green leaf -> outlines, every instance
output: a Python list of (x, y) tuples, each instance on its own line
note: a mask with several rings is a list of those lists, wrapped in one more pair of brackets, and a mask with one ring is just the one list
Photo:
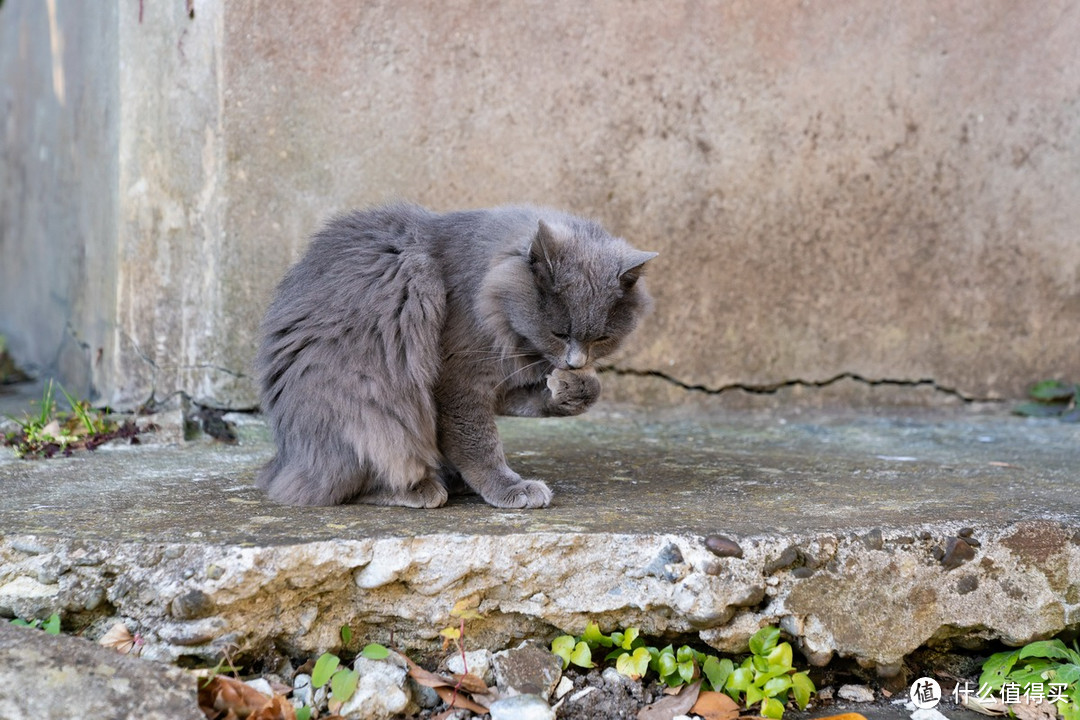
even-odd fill
[(809, 702), (811, 696), (816, 690), (814, 684), (806, 673), (800, 672), (791, 676), (792, 690), (796, 704), (800, 710), (804, 710)]
[(569, 659), (571, 663), (579, 667), (586, 668), (591, 668), (595, 666), (592, 660), (590, 647), (584, 640), (577, 643)]
[(792, 669), (793, 655), (791, 644), (784, 642), (776, 646), (767, 656), (770, 667), (781, 667), (786, 671)]
[(628, 652), (623, 653), (617, 660), (616, 665), (616, 670), (621, 674), (635, 679), (639, 679), (645, 675), (649, 667), (650, 653), (644, 648), (638, 648), (632, 654)]
[(348, 645), (352, 641), (353, 634), (350, 626), (346, 624), (341, 626), (340, 631), (340, 636), (344, 645)]
[(745, 702), (748, 707), (757, 703), (764, 699), (764, 694), (761, 689), (760, 689), (752, 685), (746, 689), (745, 696)]
[(46, 633), (52, 635), (58, 635), (60, 632), (60, 618), (58, 614), (54, 613), (44, 622), (43, 628)]
[(762, 716), (775, 720), (779, 720), (783, 717), (784, 709), (783, 704), (776, 700), (771, 698), (765, 698), (762, 702), (760, 711)]
[(1022, 659), (1033, 657), (1063, 660), (1067, 662), (1075, 660), (1074, 653), (1060, 640), (1053, 640), (1032, 642), (1020, 649), (1018, 659)]
[(340, 660), (337, 656), (330, 653), (323, 653), (317, 660), (313, 669), (311, 677), (312, 684), (312, 688), (316, 689), (326, 684), (340, 664)]
[(674, 655), (669, 653), (661, 652), (658, 661), (658, 672), (664, 679), (677, 672), (678, 663)]
[(1060, 666), (1057, 671), (1055, 677), (1055, 681), (1059, 683), (1074, 684), (1080, 679), (1080, 665), (1072, 663), (1068, 663)]
[(591, 647), (603, 646), (604, 647), (612, 647), (613, 643), (612, 639), (601, 632), (596, 622), (589, 622), (580, 640), (585, 642)]
[(639, 629), (635, 627), (627, 628), (620, 643), (620, 646), (628, 650), (633, 649), (633, 644), (639, 635)]
[(568, 635), (563, 635), (555, 638), (551, 644), (551, 652), (563, 660), (563, 669), (567, 668), (570, 662), (570, 658), (573, 652), (576, 642), (575, 637)]
[(359, 679), (359, 673), (351, 669), (343, 668), (334, 673), (331, 679), (331, 691), (333, 698), (343, 703), (347, 702), (354, 693), (357, 687)]
[(295, 716), (296, 720), (310, 720), (312, 711), (312, 708), (308, 706), (302, 706), (302, 707), (295, 709)]
[(718, 691), (722, 691), (726, 683), (728, 678), (734, 670), (734, 666), (731, 660), (727, 658), (719, 659), (714, 656), (708, 656), (702, 665), (702, 673), (706, 676), (713, 690)]
[(1029, 392), (1029, 396), (1034, 399), (1047, 401), (1064, 400), (1070, 400), (1077, 392), (1077, 386), (1071, 383), (1066, 383), (1054, 380), (1047, 380), (1036, 383)]
[(762, 656), (767, 654), (773, 650), (776, 646), (780, 636), (780, 632), (779, 628), (773, 627), (765, 627), (757, 631), (749, 640), (749, 648), (754, 655)]
[(684, 645), (679, 648), (676, 653), (676, 658), (680, 663), (694, 660), (694, 650), (688, 646)]
[(373, 660), (383, 660), (389, 656), (389, 649), (382, 645), (375, 643), (371, 643), (362, 648), (361, 655), (366, 658)]
[(689, 683), (693, 681), (695, 670), (695, 665), (692, 659), (690, 660), (678, 663), (678, 674), (684, 683)]
[(1013, 666), (1019, 658), (1019, 650), (996, 653), (991, 656), (984, 662), (982, 672), (979, 679), (979, 687), (986, 686), (993, 691), (1000, 690)]
[(767, 697), (775, 697), (785, 692), (792, 687), (792, 682), (789, 676), (784, 675), (772, 678), (763, 685), (762, 690)]
[(746, 668), (739, 668), (732, 671), (725, 684), (725, 688), (738, 692), (745, 692), (752, 686), (753, 678), (753, 671)]

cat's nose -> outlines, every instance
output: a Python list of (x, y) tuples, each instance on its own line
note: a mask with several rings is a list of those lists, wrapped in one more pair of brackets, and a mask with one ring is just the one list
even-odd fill
[(588, 364), (588, 353), (580, 346), (574, 343), (567, 349), (566, 362), (569, 368), (574, 369), (579, 369)]

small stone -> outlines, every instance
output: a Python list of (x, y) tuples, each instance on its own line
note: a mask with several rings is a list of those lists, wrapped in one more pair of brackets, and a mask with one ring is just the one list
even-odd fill
[(957, 594), (964, 595), (974, 591), (978, 588), (978, 577), (974, 575), (965, 575), (958, 580), (956, 586)]
[(526, 642), (517, 648), (503, 651), (494, 654), (492, 661), (493, 672), (496, 684), (506, 695), (533, 694), (545, 700), (550, 696), (561, 676), (562, 660), (545, 648)]
[(705, 538), (705, 545), (707, 549), (715, 555), (721, 557), (728, 557), (743, 558), (743, 551), (740, 545), (733, 540), (725, 536), (717, 534), (713, 534)]
[(577, 702), (598, 689), (594, 686), (589, 686), (580, 690), (569, 696), (568, 701), (570, 703)]
[(418, 712), (419, 708), (410, 695), (406, 682), (407, 670), (388, 660), (372, 660), (359, 655), (356, 660), (353, 668), (359, 675), (359, 681), (355, 692), (342, 707), (339, 714), (350, 720), (382, 720), (400, 714), (408, 715)]
[(958, 532), (958, 536), (962, 538), (968, 538), (972, 536), (975, 530), (971, 527), (963, 527)]
[(312, 701), (311, 675), (300, 673), (293, 678), (293, 699), (298, 701), (303, 705), (311, 705)]
[(962, 540), (970, 546), (976, 548), (981, 546), (981, 542), (973, 537), (961, 537)]
[(465, 674), (467, 665), (468, 672), (478, 677), (488, 685), (493, 684), (492, 669), (492, 653), (486, 649), (464, 652), (464, 661), (461, 653), (454, 654), (446, 659), (445, 663), (449, 671), (455, 674)]
[(776, 572), (794, 565), (799, 559), (798, 548), (793, 545), (787, 547), (776, 557), (771, 559), (764, 564), (763, 571), (765, 575), (771, 575)]
[(560, 680), (554, 692), (555, 699), (561, 699), (571, 691), (573, 690), (574, 684), (570, 678), (564, 676)]
[(944, 556), (944, 550), (938, 545), (936, 545), (931, 548), (931, 554), (934, 559), (940, 561)]
[(805, 579), (811, 577), (816, 571), (814, 567), (802, 566), (794, 569), (791, 574), (795, 579)]
[(493, 703), (489, 708), (491, 720), (555, 720), (556, 712), (541, 698), (532, 694), (522, 694), (501, 699)]
[(948, 570), (955, 569), (975, 557), (975, 550), (966, 542), (962, 539), (958, 538), (949, 538), (946, 544), (944, 553), (940, 560), (941, 564)]
[(882, 550), (884, 542), (882, 531), (880, 528), (875, 528), (861, 538), (862, 542), (867, 549), (874, 550)]
[(919, 533), (919, 539), (924, 540), (929, 540), (933, 537), (930, 532), (924, 530)]
[(251, 680), (245, 681), (245, 684), (254, 689), (258, 692), (268, 697), (272, 697), (274, 694), (269, 682), (264, 678), (256, 678)]
[(855, 685), (850, 684), (841, 686), (837, 692), (837, 697), (854, 702), (865, 703), (873, 702), (875, 698), (873, 691), (869, 687), (862, 685)]
[(212, 615), (214, 608), (214, 601), (201, 590), (195, 589), (174, 598), (170, 604), (170, 612), (175, 619), (185, 620), (196, 619)]
[(900, 545), (909, 545), (914, 543), (915, 539), (913, 536), (907, 535), (896, 537), (895, 542)]

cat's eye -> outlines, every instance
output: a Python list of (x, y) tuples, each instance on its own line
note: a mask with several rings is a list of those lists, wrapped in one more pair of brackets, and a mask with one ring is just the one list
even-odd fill
[(604, 335), (596, 338), (591, 342), (596, 343), (603, 343), (608, 341), (611, 339), (610, 336)]
[(552, 335), (557, 339), (561, 341), (565, 342), (569, 340), (569, 335), (565, 333), (553, 332), (552, 331)]

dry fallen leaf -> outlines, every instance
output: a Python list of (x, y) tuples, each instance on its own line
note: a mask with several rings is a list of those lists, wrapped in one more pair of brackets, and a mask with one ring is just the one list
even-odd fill
[(817, 720), (867, 720), (864, 715), (857, 713), (843, 713), (839, 714), (815, 719)]
[(198, 704), (208, 718), (216, 718), (222, 713), (226, 713), (225, 717), (232, 715), (241, 718), (246, 718), (271, 703), (269, 698), (241, 681), (219, 675), (200, 685), (198, 692)]
[(453, 685), (458, 685), (461, 689), (473, 694), (485, 694), (490, 690), (481, 678), (470, 672), (462, 675), (456, 674), (452, 676), (454, 680)]
[(677, 695), (669, 695), (641, 709), (637, 715), (637, 720), (672, 720), (675, 716), (684, 714), (692, 708), (697, 700), (700, 692), (701, 680), (688, 685), (684, 686)]
[(137, 656), (141, 653), (142, 647), (142, 639), (137, 635), (133, 636), (123, 622), (117, 622), (99, 639), (98, 643), (105, 647), (113, 649), (122, 654), (131, 654)]
[(733, 720), (739, 716), (739, 705), (726, 694), (713, 691), (701, 691), (694, 705), (690, 708), (690, 712), (709, 720)]
[(478, 714), (484, 714), (489, 712), (488, 708), (474, 702), (466, 695), (462, 692), (458, 691), (455, 696), (454, 690), (450, 687), (435, 687), (434, 690), (443, 701), (455, 708), (463, 708)]

